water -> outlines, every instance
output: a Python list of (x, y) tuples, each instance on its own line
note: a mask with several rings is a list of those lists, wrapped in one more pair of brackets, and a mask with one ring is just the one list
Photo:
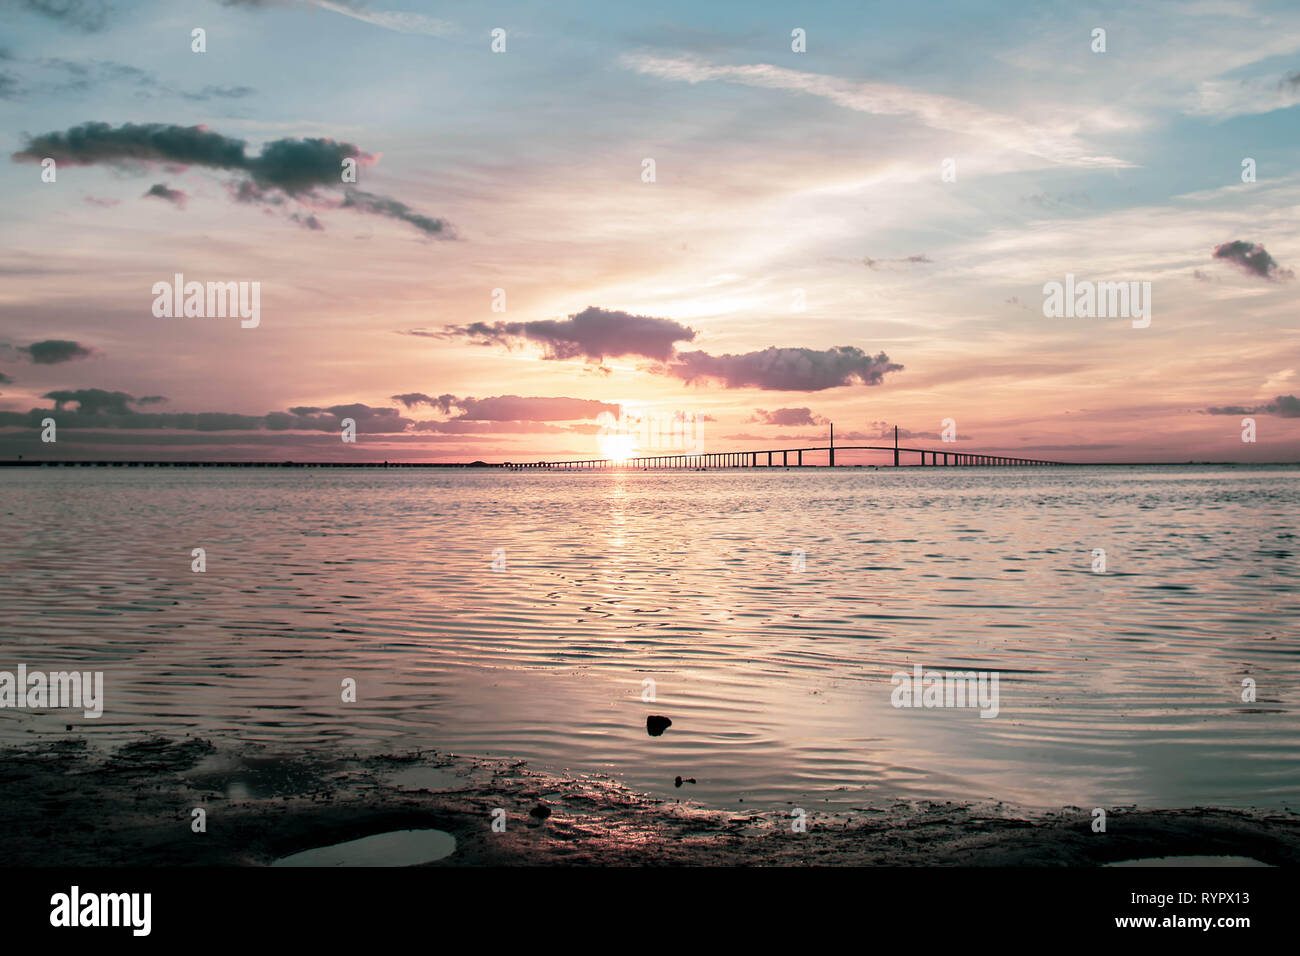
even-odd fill
[[(141, 731), (233, 736), (287, 750), (395, 751), (422, 748), (527, 760), (540, 770), (611, 774), (635, 789), (725, 807), (862, 805), (899, 799), (1002, 800), (1027, 806), (1292, 806), (1300, 796), (1296, 516), (1300, 511), (1300, 467), (825, 470), (544, 474), (467, 471), (0, 469), (0, 668), (104, 670), (107, 704), (98, 721), (72, 711), (0, 711), (0, 743), (32, 742), (74, 731), (106, 744)], [(970, 709), (894, 709), (890, 675), (913, 667), (998, 671), (1001, 713), (989, 720)], [(673, 719), (661, 738), (646, 735), (648, 714)], [(206, 573), (191, 572), (192, 548), (206, 549)], [(1093, 549), (1106, 549), (1106, 574), (1092, 573)], [(340, 700), (345, 678), (357, 681), (357, 703)], [(1242, 679), (1256, 681), (1257, 701), (1242, 702)], [(645, 679), (654, 680), (654, 702), (642, 702)]]

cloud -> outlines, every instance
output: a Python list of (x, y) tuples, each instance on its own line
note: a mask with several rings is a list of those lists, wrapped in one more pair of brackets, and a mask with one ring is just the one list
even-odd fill
[(19, 86), (17, 77), (12, 74), (0, 74), (0, 78), (7, 76), (11, 82), (6, 85), (0, 82), (0, 97), (11, 99), (64, 93), (83, 94), (102, 91), (107, 84), (123, 83), (132, 87), (132, 99), (148, 100), (158, 96), (173, 96), (192, 102), (207, 102), (213, 100), (236, 100), (254, 95), (257, 91), (251, 87), (242, 85), (204, 86), (200, 91), (189, 91), (173, 87), (160, 81), (155, 74), (135, 66), (110, 60), (74, 60), (63, 57), (41, 57), (25, 60), (9, 57), (0, 57), (24, 64), (38, 75), (29, 86)]
[(413, 329), (409, 334), (468, 338), (482, 345), (498, 344), (510, 347), (525, 343), (541, 345), (546, 359), (559, 360), (581, 358), (598, 363), (609, 357), (636, 356), (662, 362), (673, 357), (676, 342), (693, 340), (696, 334), (694, 330), (673, 320), (589, 307), (565, 319), (518, 322), (474, 323), (463, 326), (448, 326), (440, 333)]
[(934, 261), (922, 254), (892, 259), (874, 259), (864, 256), (862, 260), (863, 264), (868, 268), (872, 270), (877, 270), (880, 265), (887, 264), (929, 264)]
[(449, 225), (445, 220), (435, 219), (416, 213), (403, 203), (395, 200), (365, 192), (354, 188), (347, 188), (341, 208), (351, 208), (360, 211), (391, 218), (408, 223), (426, 234), (435, 238), (450, 239), (454, 238)]
[(395, 395), (391, 397), (393, 401), (402, 403), (408, 409), (424, 404), (434, 405), (436, 400), (423, 393), (405, 393), (403, 394)]
[(440, 37), (447, 36), (457, 32), (457, 27), (451, 22), (417, 13), (402, 11), (393, 12), (369, 10), (359, 6), (325, 0), (311, 0), (317, 7), (347, 16), (363, 22), (396, 32)]
[(178, 95), (187, 100), (204, 102), (214, 99), (239, 99), (249, 97), (257, 92), (254, 88), (242, 85), (230, 86), (215, 86), (207, 85), (197, 92), (190, 92), (178, 91)]
[[(15, 162), (38, 162), (49, 156), (62, 165), (83, 166), (99, 165), (126, 166), (139, 165), (196, 166), (238, 174), (231, 186), (232, 197), (241, 202), (280, 206), (288, 199), (312, 203), (314, 207), (343, 208), (400, 220), (431, 236), (446, 238), (451, 234), (447, 223), (415, 212), (397, 200), (343, 186), (341, 176), (343, 160), (352, 159), (360, 166), (373, 164), (379, 157), (364, 152), (356, 145), (326, 138), (280, 139), (267, 142), (256, 156), (247, 154), (245, 141), (222, 135), (203, 126), (127, 123), (115, 128), (104, 122), (88, 122), (64, 131), (56, 131), (29, 138), (25, 148), (11, 155)], [(320, 194), (321, 190), (342, 189), (344, 199), (336, 201)], [(299, 221), (313, 229), (321, 225), (313, 216)]]
[(1093, 155), (1076, 139), (1072, 130), (1075, 124), (1063, 121), (1057, 128), (1036, 126), (1017, 118), (988, 110), (974, 103), (891, 84), (858, 81), (764, 64), (730, 66), (711, 64), (695, 58), (673, 58), (636, 54), (623, 56), (622, 65), (642, 74), (691, 83), (722, 81), (817, 96), (850, 110), (877, 115), (910, 117), (933, 129), (968, 135), (1063, 165), (1098, 167), (1128, 167), (1133, 164), (1112, 157)]
[(1208, 80), (1200, 83), (1185, 109), (1189, 115), (1214, 117), (1220, 119), (1241, 115), (1257, 115), (1290, 108), (1300, 103), (1300, 71), (1284, 75), (1280, 79), (1260, 78), (1237, 80)]
[(1277, 263), (1261, 244), (1253, 244), (1246, 241), (1236, 240), (1215, 246), (1213, 258), (1235, 263), (1245, 274), (1258, 276), (1269, 280), (1288, 279), (1295, 278), (1292, 270), (1279, 268)]
[(457, 419), (446, 421), (418, 421), (414, 427), (416, 432), (429, 432), (447, 434), (476, 435), (499, 434), (568, 434), (580, 430), (573, 427), (563, 426), (531, 421), (498, 421), (487, 422)]
[(7, 384), (12, 384), (14, 380), (8, 376), (3, 373), (0, 373), (0, 385)]
[[(868, 425), (876, 431), (862, 435), (864, 438), (877, 439), (885, 439), (892, 442), (894, 435), (894, 425), (884, 421), (873, 421)], [(917, 438), (943, 441), (943, 433), (931, 431), (915, 431), (898, 425), (897, 433), (900, 440)], [(953, 439), (957, 441), (967, 441), (971, 440), (970, 436), (957, 434)]]
[(888, 372), (901, 370), (904, 366), (891, 362), (884, 352), (872, 356), (854, 346), (841, 346), (820, 350), (793, 347), (783, 348), (772, 347), (748, 353), (713, 356), (701, 351), (681, 353), (661, 371), (691, 384), (699, 380), (716, 380), (731, 388), (755, 387), (763, 389), (794, 391), (816, 391), (854, 384), (879, 385)]
[(1243, 406), (1212, 407), (1205, 410), (1205, 413), (1213, 415), (1242, 415), (1267, 414), (1285, 418), (1300, 418), (1300, 400), (1294, 395), (1278, 396), (1266, 404), (1247, 407)]
[(83, 33), (95, 33), (106, 28), (109, 11), (113, 8), (104, 0), (20, 0), (22, 6), (28, 10), (42, 15), (65, 26)]
[(55, 413), (60, 428), (167, 430), (213, 432), (218, 431), (294, 431), (339, 432), (343, 418), (353, 418), (359, 433), (398, 435), (416, 424), (392, 408), (375, 408), (359, 403), (326, 407), (296, 407), (284, 412), (270, 412), (262, 416), (222, 412), (170, 413), (141, 412), (138, 407), (167, 401), (163, 396), (135, 397), (125, 392), (85, 388), (54, 390), (41, 396), (54, 402), (54, 410), (34, 408), (27, 412), (0, 412), (0, 426), (38, 427), (42, 418)]
[(57, 390), (49, 392), (42, 396), (55, 402), (55, 411), (61, 411), (68, 402), (77, 404), (79, 412), (85, 415), (95, 415), (106, 412), (110, 414), (125, 415), (130, 413), (128, 405), (135, 401), (131, 395), (118, 391), (110, 392), (92, 387), (91, 389)]
[(85, 347), (74, 341), (66, 340), (43, 340), (24, 347), (19, 347), (18, 351), (26, 353), (34, 364), (52, 365), (87, 357), (93, 354), (93, 350)]
[(777, 390), (812, 391), (858, 383), (878, 385), (885, 373), (902, 369), (883, 353), (873, 357), (850, 345), (822, 350), (803, 348), (771, 348), (743, 354), (714, 356), (702, 351), (676, 352), (676, 342), (694, 340), (696, 331), (673, 320), (590, 307), (563, 320), (475, 323), (436, 330), (412, 329), (403, 334), (441, 338), (467, 338), (481, 345), (499, 344), (509, 348), (522, 344), (540, 344), (545, 358), (554, 360), (580, 358), (599, 363), (609, 357), (636, 356), (660, 363), (648, 370), (687, 381), (716, 380), (731, 388), (752, 387)]
[[(167, 402), (166, 397), (154, 395), (137, 398), (128, 393), (94, 388), (58, 389), (41, 396), (55, 403), (53, 408), (35, 408), (25, 412), (0, 412), (0, 426), (38, 427), (42, 418), (55, 414), (60, 428), (159, 430), (212, 432), (259, 431), (339, 432), (343, 418), (354, 419), (358, 433), (384, 435), (424, 433), (445, 434), (593, 434), (598, 426), (587, 424), (604, 412), (617, 416), (621, 406), (594, 400), (563, 397), (525, 397), (510, 395), (478, 399), (445, 395), (434, 397), (415, 392), (395, 397), (411, 407), (424, 404), (461, 414), (449, 420), (416, 421), (401, 414), (397, 409), (354, 403), (327, 407), (297, 406), (261, 416), (222, 412), (164, 413), (141, 411), (146, 406)], [(9, 381), (0, 375), (0, 384)]]
[[(309, 3), (321, 9), (340, 14), (365, 23), (400, 33), (442, 37), (458, 32), (458, 27), (450, 22), (422, 14), (404, 11), (386, 11), (370, 10), (360, 3), (337, 0), (305, 0)], [(261, 9), (287, 5), (290, 0), (220, 0), (223, 6)]]
[(808, 425), (817, 425), (826, 424), (828, 420), (821, 416), (813, 414), (809, 408), (805, 407), (798, 408), (783, 408), (772, 411), (756, 409), (754, 414), (747, 422), (756, 422), (765, 424), (790, 427)]
[(184, 191), (171, 188), (164, 184), (160, 183), (154, 185), (144, 193), (144, 197), (157, 197), (184, 209), (189, 197)]
[(1044, 210), (1057, 210), (1063, 208), (1092, 205), (1090, 197), (1086, 192), (1071, 191), (1067, 194), (1052, 194), (1046, 192), (1019, 197), (1019, 202), (1035, 206)]
[(596, 400), (565, 397), (523, 397), (515, 395), (504, 395), (480, 399), (471, 397), (462, 398), (448, 394), (433, 397), (422, 393), (415, 392), (392, 396), (393, 400), (401, 403), (408, 409), (424, 405), (439, 409), (443, 414), (451, 414), (453, 409), (460, 411), (454, 420), (490, 422), (562, 422), (594, 420), (603, 413), (618, 415), (621, 406)]

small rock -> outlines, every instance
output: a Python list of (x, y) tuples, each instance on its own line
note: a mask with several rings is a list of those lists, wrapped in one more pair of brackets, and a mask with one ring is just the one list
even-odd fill
[(539, 820), (545, 820), (551, 815), (551, 811), (549, 807), (539, 803), (536, 807), (529, 811), (529, 815)]
[(672, 725), (672, 721), (664, 716), (652, 715), (647, 717), (646, 722), (647, 733), (651, 736), (656, 737), (661, 736), (666, 729)]

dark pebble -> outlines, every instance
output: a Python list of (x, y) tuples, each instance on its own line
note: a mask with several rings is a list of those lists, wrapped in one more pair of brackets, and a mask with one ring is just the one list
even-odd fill
[(667, 717), (655, 715), (647, 716), (646, 725), (647, 731), (650, 736), (656, 737), (661, 736), (666, 729), (672, 725), (672, 721)]

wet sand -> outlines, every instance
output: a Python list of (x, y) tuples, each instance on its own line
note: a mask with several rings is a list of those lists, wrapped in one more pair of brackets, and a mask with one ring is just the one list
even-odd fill
[[(733, 813), (645, 796), (598, 776), (556, 777), (513, 763), (425, 751), (381, 756), (283, 754), (235, 741), (146, 738), (105, 753), (78, 738), (0, 751), (0, 818), (6, 831), (7, 866), (261, 866), (293, 853), (394, 830), (436, 828), (455, 836), (456, 852), (430, 865), (641, 865), (1094, 866), (1145, 857), (1236, 856), (1282, 867), (1300, 864), (1300, 815), (1293, 811), (1192, 808), (1162, 811), (1109, 807), (1107, 833), (1091, 831), (1091, 807), (1033, 814), (1004, 804), (903, 803), (822, 813), (808, 806), (806, 833), (791, 832), (791, 805)], [(206, 810), (206, 833), (191, 831), (193, 808)], [(492, 832), (492, 814), (499, 808), (506, 813), (506, 832)], [(543, 819), (530, 813), (541, 805), (551, 812)]]

